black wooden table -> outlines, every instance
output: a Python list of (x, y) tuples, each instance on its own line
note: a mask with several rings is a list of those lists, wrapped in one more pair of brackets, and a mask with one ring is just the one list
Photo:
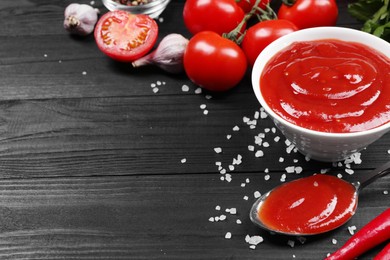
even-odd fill
[[(354, 226), (358, 229), (389, 206), (390, 176), (377, 181), (362, 191), (358, 212), (348, 224), (333, 232), (317, 237), (301, 239), (272, 236), (252, 224), (248, 216), (249, 210), (256, 197), (284, 181), (288, 181), (329, 169), (331, 174), (341, 174), (344, 179), (352, 181), (369, 170), (389, 160), (390, 135), (386, 135), (361, 153), (362, 163), (351, 163), (349, 174), (345, 162), (337, 164), (308, 161), (300, 154), (291, 149), (269, 118), (264, 118), (250, 85), (250, 71), (239, 85), (231, 91), (220, 94), (201, 92), (184, 74), (173, 76), (153, 67), (134, 69), (128, 64), (117, 63), (104, 56), (97, 48), (92, 35), (84, 38), (70, 36), (62, 27), (64, 8), (73, 1), (45, 0), (1, 0), (0, 6), (0, 259), (321, 259), (338, 248), (351, 236), (347, 228)], [(159, 38), (174, 32), (190, 37), (182, 21), (183, 1), (173, 0), (158, 21), (160, 31)], [(360, 24), (347, 14), (345, 1), (339, 1), (340, 14), (338, 25), (359, 29)], [(369, 260), (379, 251), (379, 246), (360, 258)], [(94, 6), (106, 12), (100, 1), (95, 1)], [(263, 144), (259, 145), (258, 138), (263, 136)], [(261, 157), (257, 150), (262, 150), (265, 154)]]

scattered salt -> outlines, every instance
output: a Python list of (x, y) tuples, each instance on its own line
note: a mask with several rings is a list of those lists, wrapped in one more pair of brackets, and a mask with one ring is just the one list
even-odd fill
[(268, 174), (264, 176), (264, 178), (267, 182), (270, 178), (270, 175)]
[(219, 210), (217, 211), (221, 210), (221, 208), (218, 204), (215, 208), (215, 210)]
[(247, 201), (249, 199), (248, 196), (244, 196), (243, 199)]
[(189, 90), (189, 86), (185, 85), (182, 85), (182, 91), (184, 92), (188, 92)]
[(241, 220), (239, 219), (237, 219), (236, 222), (236, 224), (242, 224)]
[(264, 152), (261, 150), (257, 150), (255, 154), (255, 157), (263, 157), (264, 156)]
[(218, 147), (214, 148), (214, 151), (219, 154), (220, 153), (222, 152), (222, 148), (221, 147)]
[(209, 220), (210, 222), (214, 222), (214, 220), (215, 222), (214, 217), (210, 217)]
[(295, 241), (291, 240), (288, 240), (287, 243), (289, 246), (293, 248), (295, 245)]
[(197, 88), (196, 88), (194, 92), (196, 93), (194, 94), (201, 94), (202, 93), (202, 89), (199, 87)]
[(357, 226), (348, 226), (348, 230), (350, 234), (350, 235), (354, 235), (355, 232), (357, 228), (355, 227)]
[(200, 107), (201, 109), (205, 109), (206, 108), (206, 104), (201, 104)]
[(337, 240), (333, 238), (332, 240), (332, 244), (336, 245), (337, 244)]
[(87, 73), (88, 72), (84, 71), (83, 70), (82, 75), (87, 75)]
[(254, 198), (259, 198), (261, 195), (262, 194), (258, 191), (255, 191), (254, 194)]
[(233, 131), (239, 131), (241, 129), (237, 126), (234, 126), (233, 129)]
[(181, 163), (186, 163), (186, 158), (182, 158), (184, 159), (181, 159)]
[(225, 239), (231, 239), (232, 235), (231, 232), (227, 232), (225, 235)]
[(206, 115), (210, 112), (208, 110), (204, 110), (203, 113), (205, 115)]

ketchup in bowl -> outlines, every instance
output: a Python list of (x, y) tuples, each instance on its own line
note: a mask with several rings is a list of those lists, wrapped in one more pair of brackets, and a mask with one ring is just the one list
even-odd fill
[(295, 234), (316, 234), (329, 231), (340, 226), (353, 216), (357, 205), (357, 195), (355, 186), (339, 178), (329, 175), (317, 174), (312, 176), (296, 180), (282, 185), (271, 191), (267, 197), (257, 210), (257, 217), (267, 227), (272, 230), (284, 233)]
[(345, 133), (358, 132), (378, 127), (390, 121), (390, 60), (379, 52), (363, 44), (333, 39), (322, 39), (324, 40), (302, 41), (294, 42), (271, 58), (265, 66), (260, 78), (260, 89), (265, 101), (274, 112), (284, 119), (296, 125), (313, 130), (332, 133)]

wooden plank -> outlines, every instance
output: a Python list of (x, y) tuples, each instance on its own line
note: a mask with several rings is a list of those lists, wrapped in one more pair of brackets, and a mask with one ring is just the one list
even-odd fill
[[(192, 173), (202, 173), (219, 172), (215, 162), (220, 161), (227, 170), (239, 153), (243, 158), (243, 164), (236, 166), (235, 171), (263, 171), (267, 168), (272, 171), (281, 171), (290, 165), (301, 166), (306, 170), (318, 170), (331, 167), (330, 163), (310, 163), (300, 154), (289, 150), (280, 131), (273, 132), (274, 126), (270, 118), (258, 119), (256, 128), (252, 129), (244, 120), (244, 116), (253, 121), (255, 113), (259, 111), (253, 95), (236, 93), (225, 100), (207, 99), (200, 95), (191, 94), (185, 95), (157, 95), (152, 97), (121, 98), (62, 99), (46, 100), (5, 101), (0, 104), (1, 129), (0, 134), (0, 166), (2, 178), (48, 176), (130, 175), (135, 174)], [(388, 156), (389, 134), (385, 136), (362, 153), (363, 164), (352, 166), (358, 168), (372, 168), (384, 162)], [(204, 116), (200, 104), (205, 104), (209, 114)], [(264, 134), (263, 143), (259, 144), (255, 139)], [(223, 151), (219, 155), (213, 150), (219, 146)], [(257, 150), (264, 151), (264, 156), (256, 157)], [(188, 160), (185, 164), (180, 163), (182, 159)], [(252, 152), (247, 146), (253, 146)]]
[[(358, 212), (348, 225), (334, 232), (324, 235), (320, 238), (307, 239), (304, 245), (292, 238), (274, 237), (255, 227), (248, 219), (249, 208), (254, 199), (254, 191), (265, 192), (275, 184), (270, 181), (264, 183), (264, 173), (245, 173), (228, 183), (219, 181), (219, 174), (209, 176), (205, 175), (139, 176), (72, 178), (48, 178), (0, 181), (0, 217), (2, 224), (0, 228), (0, 258), (5, 259), (98, 259), (102, 258), (107, 259), (222, 259), (233, 258), (248, 259), (262, 255), (269, 259), (280, 259), (293, 258), (293, 254), (298, 259), (320, 259), (335, 249), (350, 236), (347, 230), (347, 226), (355, 225), (359, 228), (369, 219), (388, 207), (387, 198), (382, 192), (390, 186), (390, 178), (384, 178), (368, 187), (362, 194)], [(262, 235), (265, 241), (257, 246), (256, 250), (249, 249), (249, 244), (245, 242), (245, 235)], [(211, 223), (208, 218), (226, 215), (226, 220)], [(238, 214), (230, 214), (224, 210), (236, 207)], [(291, 248), (286, 242), (291, 239), (295, 241), (295, 247)], [(371, 195), (376, 197), (383, 196), (383, 200), (370, 200)], [(223, 238), (227, 232), (232, 232), (232, 239)], [(368, 253), (367, 257), (373, 256), (379, 249)], [(332, 244), (332, 238), (337, 239), (338, 245)], [(236, 224), (237, 219), (241, 220), (243, 224)], [(216, 210), (215, 206), (220, 206), (222, 210)], [(248, 200), (244, 200), (243, 196), (248, 196)], [(244, 188), (240, 183), (247, 183)], [(246, 182), (247, 177), (251, 182)]]

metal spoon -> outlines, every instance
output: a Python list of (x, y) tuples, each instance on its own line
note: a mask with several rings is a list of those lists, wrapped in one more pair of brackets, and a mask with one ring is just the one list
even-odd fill
[[(330, 230), (314, 233), (305, 233), (287, 232), (273, 229), (269, 227), (260, 220), (258, 216), (259, 211), (261, 211), (261, 208), (266, 199), (269, 197), (270, 193), (278, 187), (275, 188), (259, 197), (253, 205), (250, 211), (250, 218), (252, 222), (260, 227), (273, 233), (284, 235), (301, 236), (316, 235), (330, 231)], [(365, 175), (357, 182), (351, 183), (355, 188), (355, 195), (357, 200), (359, 192), (365, 187), (377, 179), (386, 175), (390, 173), (390, 162), (388, 162), (375, 169), (369, 173)], [(344, 223), (341, 223), (338, 227), (344, 224), (353, 216), (355, 212), (352, 213), (350, 218), (346, 219)]]

